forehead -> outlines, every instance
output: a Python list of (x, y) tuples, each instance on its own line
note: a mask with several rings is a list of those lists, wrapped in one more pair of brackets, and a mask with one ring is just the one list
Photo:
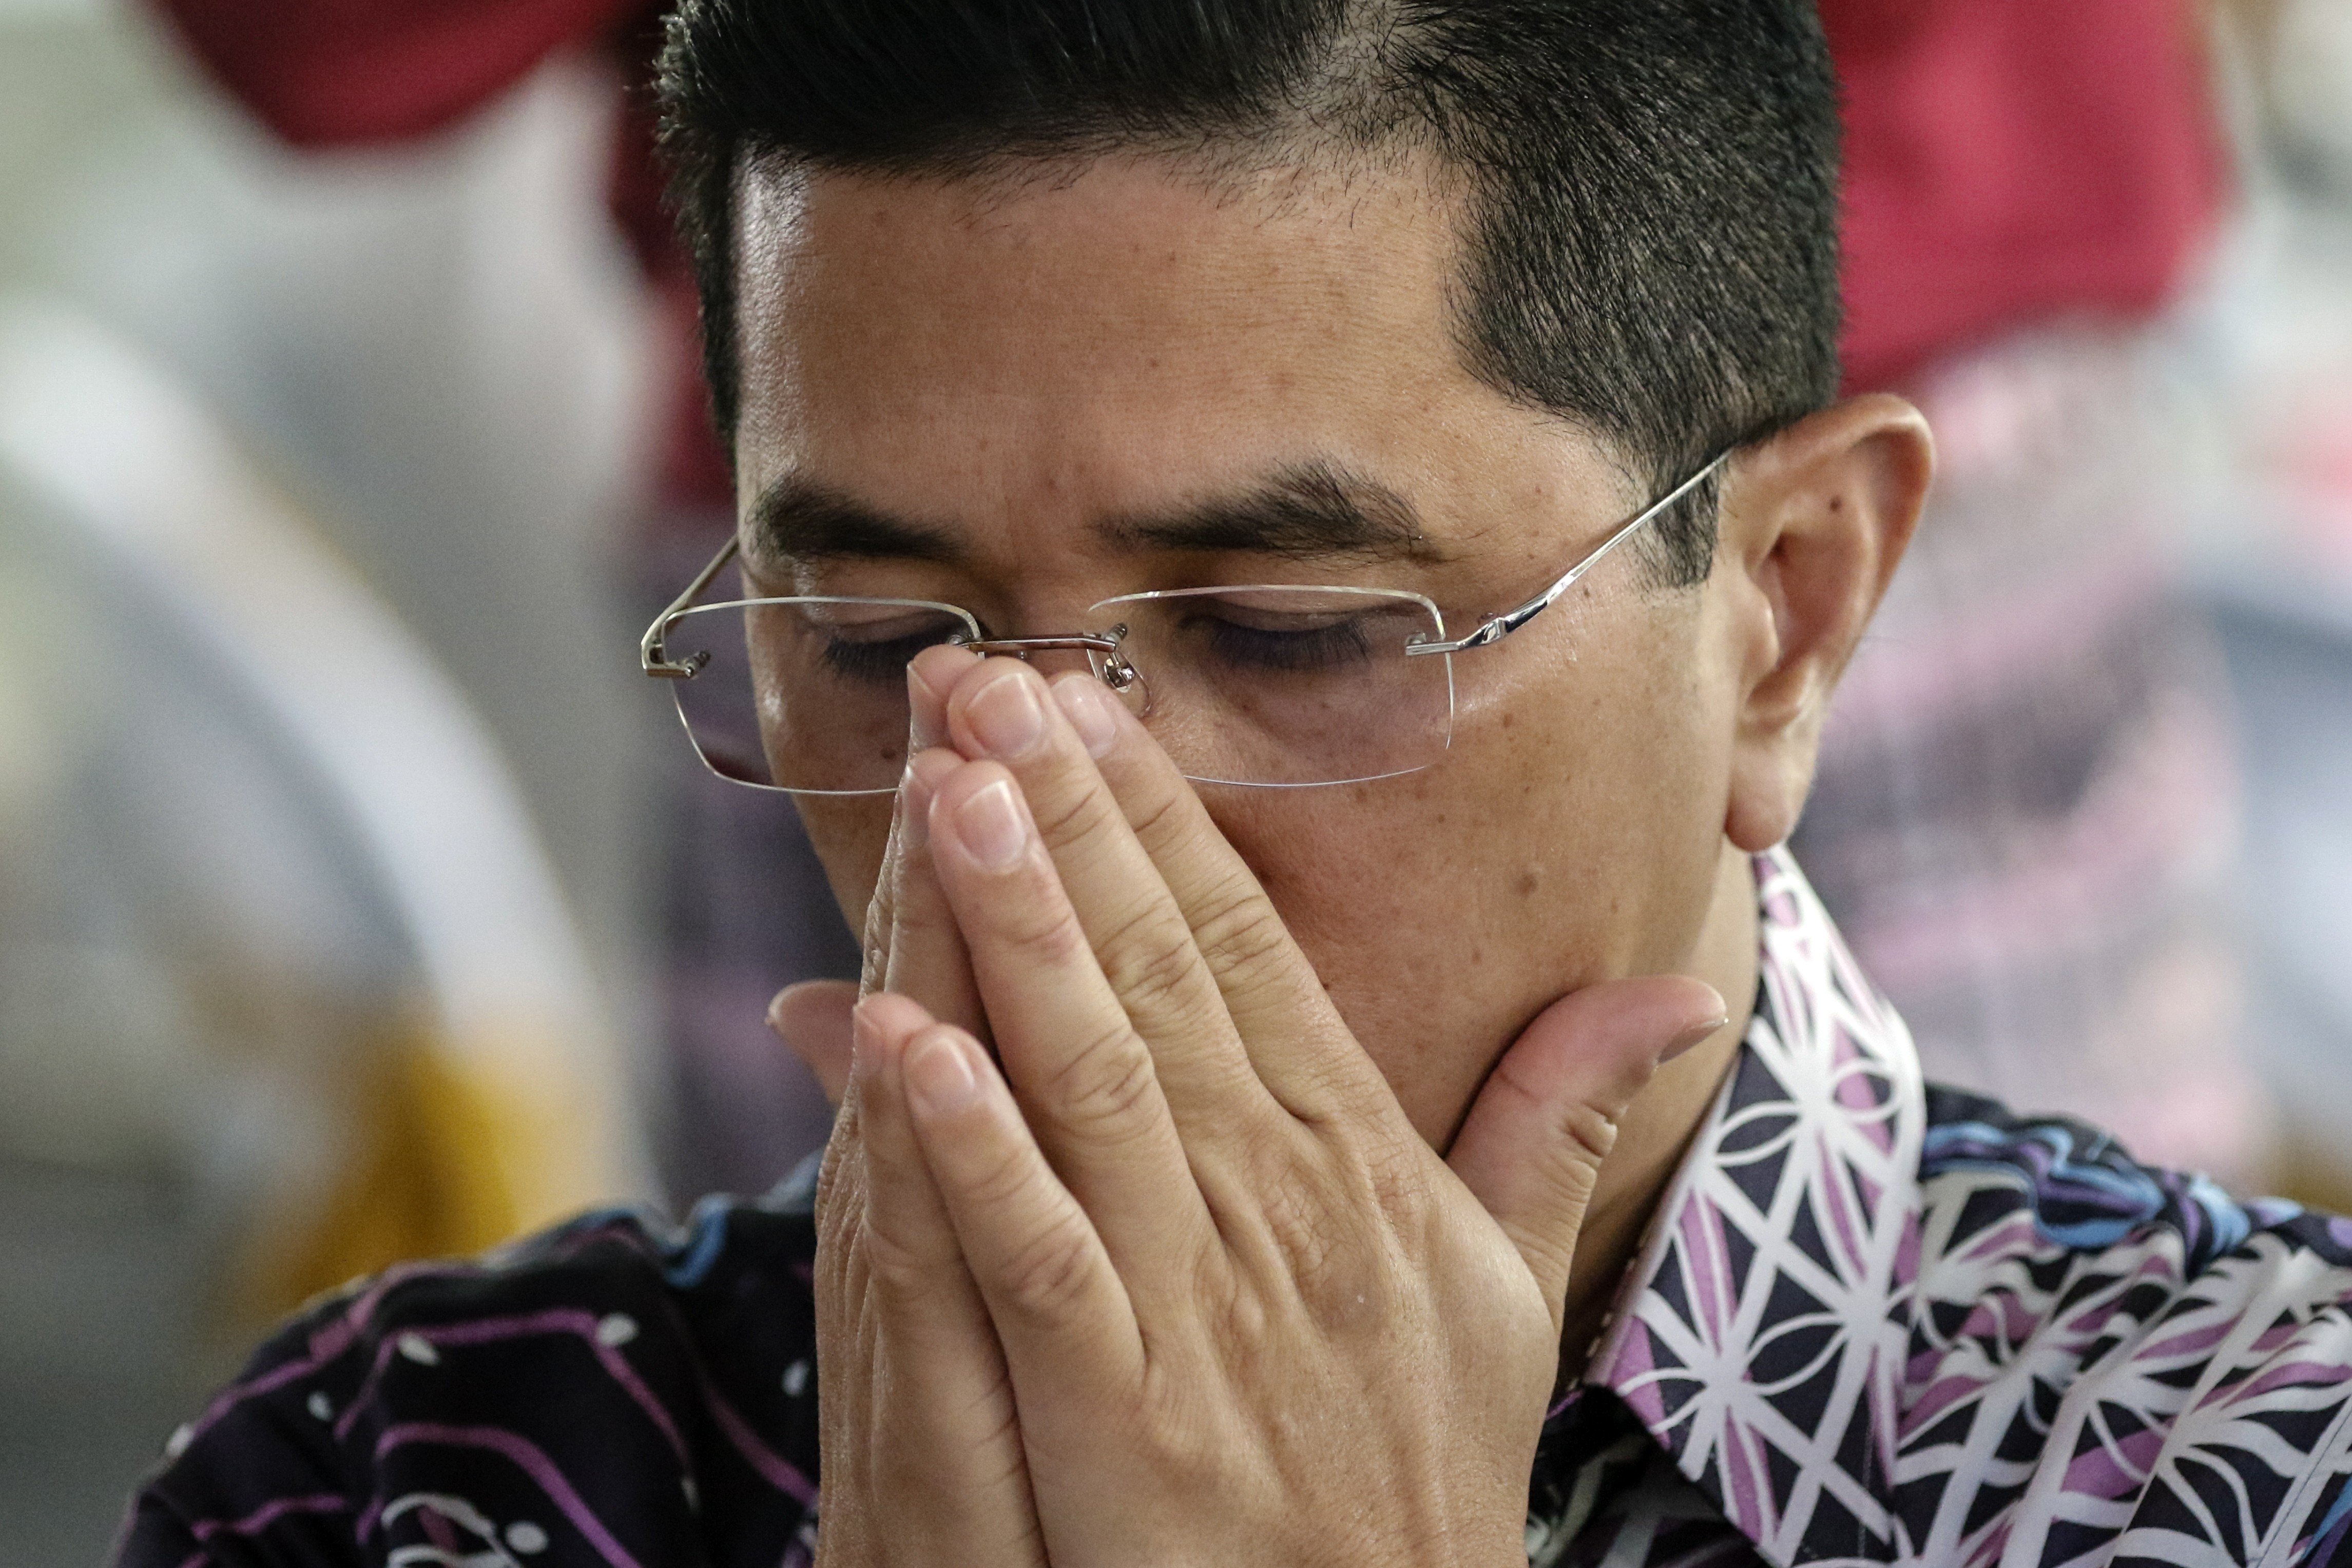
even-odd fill
[(1452, 361), (1444, 302), (1452, 225), (1427, 183), (1412, 178), (1265, 176), (1246, 186), (1191, 177), (1164, 162), (1104, 162), (977, 182), (752, 169), (738, 205), (746, 368), (754, 385), (825, 375), (829, 381), (951, 377), (964, 392), (1097, 397), (1118, 378), (1164, 384), (1255, 358), (1268, 376), (1297, 357), (1346, 355), (1376, 338), (1406, 362)]
[(1479, 492), (1482, 518), (1515, 486), (1535, 498), (1613, 488), (1614, 470), (1589, 443), (1562, 441), (1559, 423), (1511, 402), (1465, 370), (1453, 335), (1456, 224), (1437, 183), (1407, 170), (1213, 183), (1162, 162), (1137, 159), (982, 182), (748, 169), (738, 203), (739, 474), (747, 497), (787, 481), (819, 485), (889, 513), (1065, 541), (1062, 525), (1172, 506), (1317, 464), (1369, 477), (1410, 498), (1445, 533), (1448, 497)]

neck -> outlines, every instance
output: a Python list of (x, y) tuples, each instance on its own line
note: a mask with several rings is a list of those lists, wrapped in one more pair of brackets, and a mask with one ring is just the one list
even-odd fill
[(1581, 1375), (1626, 1271), (1666, 1188), (1704, 1122), (1748, 1028), (1757, 984), (1759, 933), (1755, 885), (1748, 855), (1726, 843), (1721, 853), (1712, 901), (1686, 972), (1713, 985), (1727, 1004), (1727, 1025), (1663, 1068), (1620, 1123), (1618, 1139), (1601, 1172), (1577, 1244), (1567, 1293), (1560, 1375), (1563, 1385)]

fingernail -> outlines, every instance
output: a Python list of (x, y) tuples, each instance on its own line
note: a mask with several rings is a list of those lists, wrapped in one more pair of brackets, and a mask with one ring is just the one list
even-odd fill
[(932, 1115), (946, 1115), (962, 1110), (977, 1097), (979, 1084), (964, 1050), (946, 1033), (929, 1030), (911, 1045), (904, 1064), (905, 1079), (910, 1098), (919, 1111)]
[[(923, 670), (923, 664), (945, 663), (945, 649), (935, 648), (927, 650), (908, 665), (908, 692), (910, 703), (912, 750), (919, 750), (947, 744), (947, 737), (926, 715), (936, 720), (941, 717), (947, 687), (929, 679)], [(952, 686), (954, 672), (949, 673), (948, 686)], [(969, 664), (972, 656), (964, 654), (964, 662)]]
[(1055, 698), (1092, 757), (1098, 759), (1107, 755), (1118, 739), (1118, 701), (1097, 679), (1073, 674), (1053, 685)]
[(939, 705), (937, 694), (911, 662), (906, 669), (909, 690), (910, 734), (909, 757), (919, 750), (942, 744), (944, 738), (933, 732), (933, 726), (926, 722), (926, 708), (936, 710)]
[(1677, 1036), (1658, 1059), (1661, 1065), (1673, 1061), (1706, 1040), (1729, 1024), (1728, 1015), (1725, 1015), (1705, 1023), (1694, 1026)]
[(1025, 755), (1038, 743), (1044, 732), (1044, 712), (1034, 693), (1032, 681), (1021, 675), (1015, 668), (986, 684), (969, 704), (965, 717), (973, 734), (989, 755), (1012, 760)]
[(985, 867), (1002, 872), (1018, 862), (1027, 844), (1027, 827), (1008, 781), (1001, 779), (980, 789), (956, 810), (957, 831), (968, 851)]

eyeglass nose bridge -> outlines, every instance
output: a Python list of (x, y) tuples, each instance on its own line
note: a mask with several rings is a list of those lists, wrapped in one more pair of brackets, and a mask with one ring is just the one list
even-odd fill
[(1126, 692), (1137, 683), (1139, 675), (1120, 647), (1129, 634), (1129, 627), (1121, 622), (1103, 632), (1024, 638), (971, 639), (960, 633), (949, 639), (951, 643), (980, 654), (1011, 656), (1026, 662), (1034, 652), (1085, 652), (1098, 676), (1112, 691)]

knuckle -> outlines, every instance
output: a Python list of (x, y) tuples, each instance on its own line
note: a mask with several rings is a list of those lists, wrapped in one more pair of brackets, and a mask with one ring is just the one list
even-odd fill
[[(1597, 1166), (1608, 1155), (1618, 1135), (1618, 1124), (1607, 1113), (1580, 1101), (1563, 1106), (1549, 1116), (1560, 1139), (1559, 1153), (1571, 1164)], [(1487, 1092), (1504, 1092), (1529, 1110), (1528, 1113), (1539, 1117), (1545, 1113), (1545, 1096), (1526, 1082), (1513, 1060), (1507, 1055), (1491, 1077)]]
[(1052, 850), (1061, 850), (1092, 838), (1107, 827), (1111, 818), (1111, 810), (1099, 793), (1077, 780), (1057, 777), (1047, 785), (1052, 796), (1043, 802), (1032, 797), (1030, 806), (1039, 837)]
[(1209, 1319), (1215, 1325), (1217, 1343), (1243, 1358), (1261, 1354), (1276, 1339), (1276, 1315), (1258, 1291), (1231, 1285), (1213, 1300)]
[(1399, 1270), (1393, 1237), (1381, 1226), (1339, 1220), (1328, 1212), (1292, 1215), (1280, 1228), (1298, 1301), (1326, 1334), (1340, 1334), (1395, 1323), (1392, 1312), (1400, 1296), (1395, 1283)]
[(1132, 1015), (1156, 1018), (1178, 1012), (1190, 1002), (1202, 972), (1200, 955), (1190, 936), (1147, 902), (1129, 915), (1106, 937), (1098, 948), (1107, 980)]
[(1578, 1163), (1596, 1167), (1609, 1155), (1617, 1139), (1619, 1129), (1616, 1122), (1597, 1109), (1578, 1103), (1567, 1108), (1560, 1116), (1560, 1130), (1571, 1153), (1583, 1157)]
[(987, 927), (967, 931), (967, 941), (976, 956), (992, 946), (1017, 971), (1063, 971), (1088, 956), (1087, 936), (1065, 902), (1042, 898), (1020, 898), (1016, 906), (990, 912)]
[(1392, 1228), (1411, 1231), (1427, 1218), (1432, 1199), (1427, 1172), (1431, 1158), (1426, 1145), (1386, 1137), (1370, 1136), (1361, 1139), (1353, 1155), (1371, 1212), (1385, 1216)]
[(1164, 792), (1137, 811), (1130, 819), (1131, 830), (1155, 859), (1182, 828), (1180, 811), (1184, 797), (1171, 790)]
[(859, 1235), (867, 1277), (872, 1287), (891, 1299), (903, 1301), (919, 1296), (935, 1282), (935, 1267), (931, 1260), (893, 1236), (868, 1216)]
[(1386, 1254), (1382, 1223), (1368, 1170), (1347, 1152), (1326, 1145), (1264, 1170), (1258, 1178), (1266, 1228), (1303, 1295), (1311, 1300), (1339, 1291), (1353, 1291), (1363, 1269)]
[(1002, 1211), (1013, 1206), (1041, 1176), (1041, 1170), (1025, 1147), (1001, 1142), (984, 1168), (957, 1184), (975, 1208), (990, 1211)]
[(1419, 1291), (1417, 1284), (1447, 1222), (1433, 1197), (1425, 1145), (1406, 1146), (1390, 1139), (1332, 1139), (1316, 1138), (1307, 1151), (1261, 1166), (1252, 1184), (1260, 1222), (1302, 1307), (1329, 1333), (1381, 1333)]
[(1200, 1382), (1155, 1369), (1139, 1393), (1137, 1439), (1149, 1457), (1150, 1474), (1163, 1478), (1174, 1495), (1214, 1496), (1230, 1485), (1231, 1456), (1246, 1438), (1215, 1406), (1214, 1397), (1200, 1387)]
[(1198, 946), (1223, 984), (1248, 983), (1269, 974), (1287, 943), (1286, 930), (1270, 904), (1257, 889), (1234, 879), (1221, 886), (1194, 925)]
[(1124, 1020), (1108, 1027), (1066, 1062), (1048, 1080), (1044, 1096), (1057, 1122), (1072, 1132), (1119, 1139), (1141, 1129), (1157, 1086), (1156, 1071), (1148, 1053)]
[(881, 973), (895, 981), (908, 964), (919, 964), (961, 942), (962, 937), (951, 912), (942, 904), (923, 901), (900, 906), (880, 959)]
[(1295, 1173), (1269, 1184), (1265, 1191), (1263, 1213), (1266, 1233), (1297, 1278), (1303, 1283), (1320, 1280), (1328, 1274), (1333, 1249), (1339, 1239), (1330, 1221), (1329, 1207), (1321, 1194), (1307, 1191)]
[(1075, 1315), (1092, 1287), (1095, 1264), (1091, 1235), (1076, 1211), (1062, 1207), (1034, 1234), (1006, 1256), (998, 1283), (1004, 1301), (1014, 1310), (1041, 1322), (1063, 1322)]
[(1018, 900), (994, 915), (1000, 938), (1009, 955), (1024, 963), (1050, 968), (1066, 967), (1089, 954), (1085, 936), (1065, 900), (1040, 888), (1037, 895)]

